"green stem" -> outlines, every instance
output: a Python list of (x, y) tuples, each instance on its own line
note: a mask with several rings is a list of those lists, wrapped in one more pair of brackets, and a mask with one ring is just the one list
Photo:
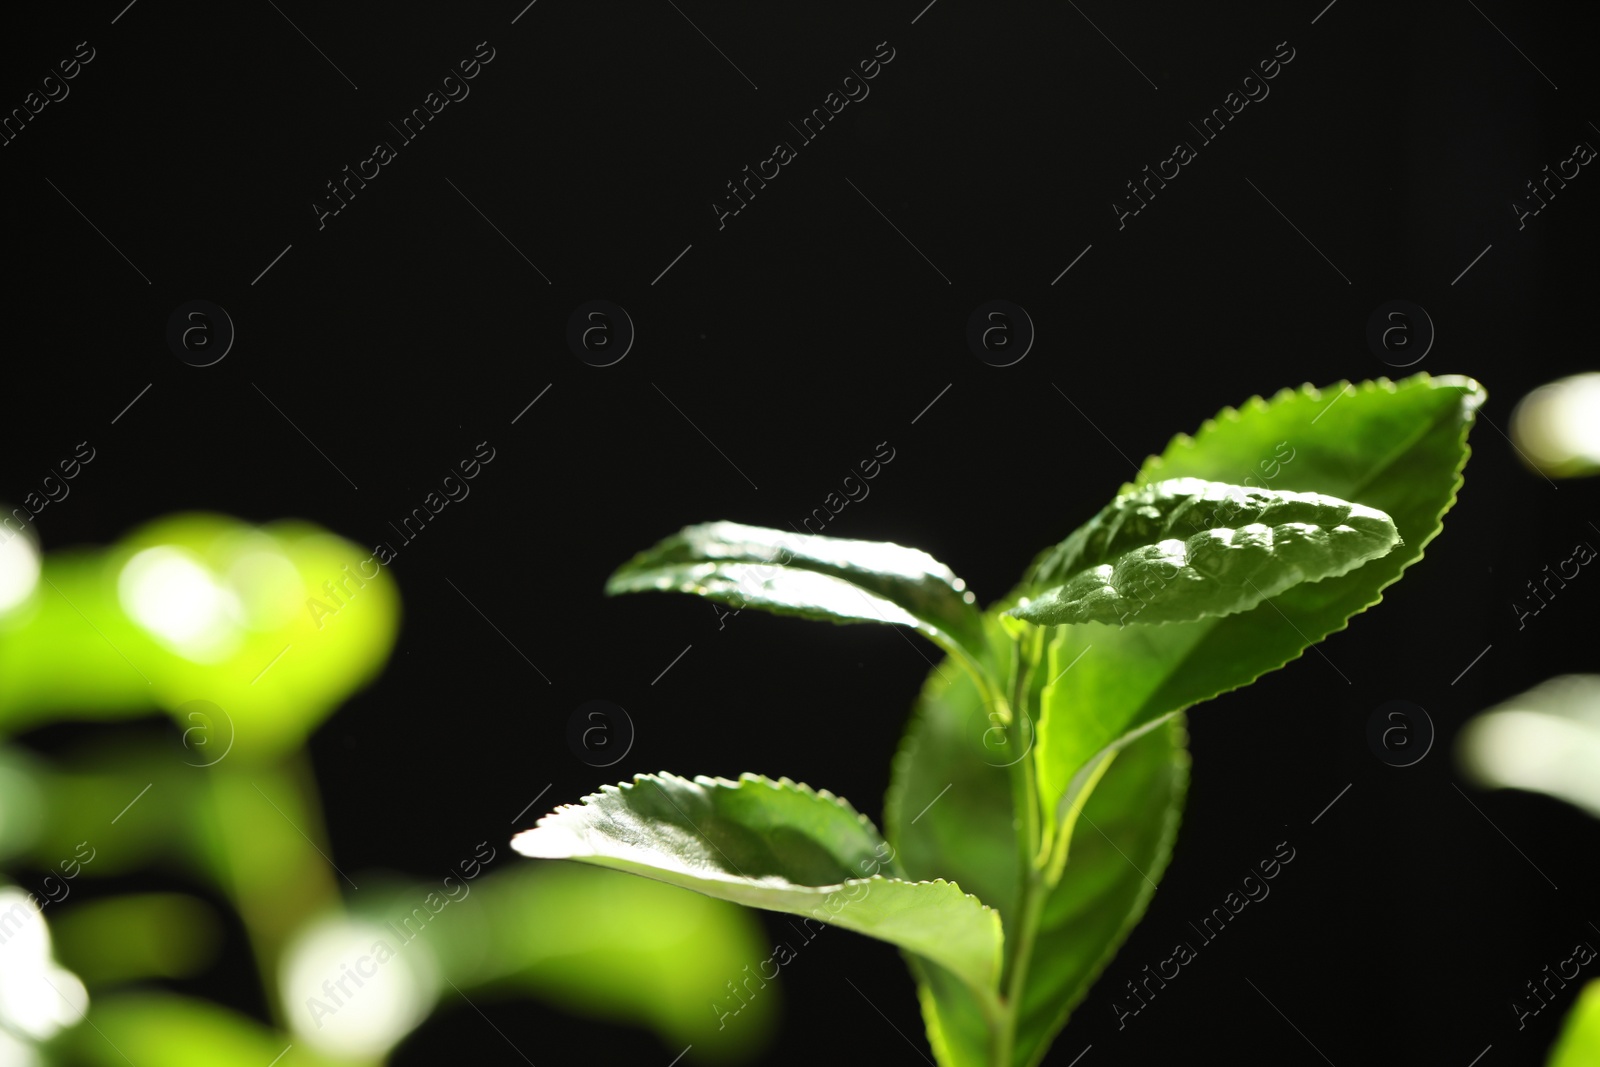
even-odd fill
[(1033, 947), (1049, 888), (1038, 871), (1030, 871), (1023, 892), (1023, 902), (1019, 928), (1015, 931), (1017, 950), (1006, 987), (1003, 1016), (996, 1032), (993, 1067), (1012, 1067), (1018, 1019)]
[(207, 771), (211, 788), (212, 834), (222, 885), (244, 924), (272, 1020), (287, 1031), (289, 1022), (279, 987), (279, 970), (287, 943), (311, 917), (339, 907), (340, 893), (324, 856), (311, 841), (327, 839), (308, 756), (295, 750), (273, 761), (247, 765), (227, 761)]
[(1037, 628), (1025, 639), (1032, 647), (1026, 648), (1018, 647), (1019, 662), (1013, 670), (1012, 717), (1009, 729), (1013, 749), (1022, 754), (1010, 765), (1014, 811), (1018, 820), (1019, 864), (1019, 878), (1024, 887), (1024, 902), (1027, 894), (1026, 887), (1040, 847), (1040, 825), (1038, 791), (1032, 754), (1033, 724), (1030, 708), (1031, 683), (1039, 653), (1042, 628)]
[[(1013, 1067), (1017, 1029), (1034, 945), (1047, 899), (1063, 876), (1077, 819), (1116, 753), (1108, 753), (1085, 773), (1070, 809), (1041, 828), (1040, 798), (1031, 753), (1012, 768), (1014, 806), (1019, 813), (1017, 829), (1020, 849), (1020, 892), (1014, 928), (1006, 931), (1006, 944), (1015, 948), (1003, 981), (1005, 992), (994, 1034), (992, 1067)], [(1026, 637), (1025, 668), (1016, 671), (1017, 683), (1014, 689), (1016, 738), (1020, 748), (1024, 723), (1028, 718), (1033, 676), (1044, 656), (1046, 628), (1040, 628)]]
[(994, 1060), (995, 1067), (1012, 1067), (1017, 1022), (1038, 926), (1049, 890), (1040, 867), (1042, 855), (1049, 854), (1041, 839), (1042, 833), (1038, 787), (1031, 748), (1033, 727), (1030, 712), (1032, 681), (1045, 645), (1045, 628), (1036, 628), (1018, 643), (1019, 661), (1014, 668), (1012, 738), (1017, 751), (1025, 753), (1010, 767), (1018, 844), (1018, 872), (1020, 892), (1016, 910), (1017, 926), (1007, 932), (1007, 943), (1016, 947), (1003, 980), (1005, 991), (1001, 1018), (995, 1027)]

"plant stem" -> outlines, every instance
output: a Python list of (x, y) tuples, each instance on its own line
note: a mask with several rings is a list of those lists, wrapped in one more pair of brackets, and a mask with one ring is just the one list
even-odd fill
[(286, 944), (310, 917), (339, 907), (340, 895), (325, 858), (307, 835), (326, 841), (316, 787), (309, 760), (303, 751), (294, 751), (272, 761), (246, 765), (234, 760), (210, 769), (212, 837), (220, 883), (243, 922), (262, 985), (262, 992), (275, 1025), (289, 1030), (288, 1006), (283, 1003), (279, 983), (279, 970)]
[(1018, 871), (1020, 894), (1016, 909), (1017, 927), (1007, 931), (1007, 944), (1016, 946), (1004, 982), (1006, 990), (1002, 1016), (995, 1028), (994, 1067), (1011, 1067), (1019, 1011), (1038, 925), (1049, 889), (1039, 865), (1041, 855), (1048, 856), (1049, 849), (1042, 849), (1038, 787), (1032, 754), (1033, 724), (1030, 708), (1032, 678), (1045, 645), (1043, 628), (1037, 628), (1019, 643), (1019, 662), (1014, 669), (1012, 738), (1017, 750), (1024, 753), (1010, 766), (1018, 850)]
[(1003, 1017), (996, 1033), (993, 1067), (1012, 1067), (1017, 1024), (1033, 947), (1049, 888), (1040, 872), (1030, 869), (1023, 890), (1023, 901), (1019, 928), (1015, 931), (1017, 950), (1007, 984)]
[(1019, 876), (1026, 881), (1034, 867), (1040, 844), (1039, 802), (1032, 749), (1034, 727), (1029, 705), (1031, 679), (1038, 653), (1038, 645), (1035, 641), (1034, 646), (1021, 655), (1022, 662), (1016, 668), (1012, 699), (1012, 720), (1009, 730), (1014, 749), (1022, 754), (1010, 766), (1015, 814), (1018, 821), (1019, 859)]
[[(1006, 987), (999, 1020), (994, 1026), (992, 1067), (1013, 1067), (1017, 1028), (1032, 954), (1046, 902), (1064, 874), (1077, 817), (1117, 753), (1106, 753), (1084, 771), (1074, 804), (1066, 814), (1056, 813), (1049, 824), (1041, 828), (1040, 800), (1031, 751), (1012, 768), (1013, 796), (1018, 815), (1017, 828), (1020, 848), (1020, 895), (1015, 914), (1015, 928), (1006, 930), (1006, 945), (1015, 949), (1002, 983)], [(1029, 709), (1033, 673), (1038, 667), (1048, 645), (1044, 627), (1029, 636), (1030, 646), (1023, 655), (1014, 689), (1016, 738), (1020, 748), (1024, 719), (1030, 727)], [(1041, 841), (1041, 833), (1051, 839)]]

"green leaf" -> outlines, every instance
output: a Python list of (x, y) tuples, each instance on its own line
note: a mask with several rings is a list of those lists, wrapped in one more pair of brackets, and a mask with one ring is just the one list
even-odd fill
[(198, 975), (214, 962), (221, 944), (221, 925), (213, 909), (203, 899), (179, 893), (128, 893), (75, 903), (56, 914), (52, 931), (59, 960), (92, 987), (149, 978), (189, 978)]
[(1600, 819), (1600, 707), (1600, 675), (1578, 674), (1550, 678), (1531, 689), (1501, 702), (1470, 720), (1456, 737), (1458, 761), (1466, 778), (1485, 788), (1513, 788), (1542, 793), (1564, 801)]
[[(578, 863), (497, 864), (475, 881), (465, 881), (465, 896), (450, 902), (428, 927), (428, 941), (444, 978), (480, 1004), (478, 989), (492, 997), (531, 996), (583, 1017), (654, 1029), (664, 1043), (678, 1049), (693, 1043), (696, 1055), (720, 1062), (754, 1062), (779, 1018), (784, 989), (768, 982), (781, 962), (754, 911), (657, 881)], [(408, 917), (427, 887), (396, 885), (386, 899), (371, 900), (366, 880), (356, 902), (365, 918), (381, 923)], [(731, 978), (742, 999), (726, 989)]]
[(1562, 1032), (1547, 1062), (1547, 1067), (1590, 1067), (1600, 1061), (1600, 980), (1591, 980), (1583, 988), (1575, 1005), (1565, 1020)]
[(1187, 788), (1189, 761), (1184, 720), (1180, 716), (1127, 743), (1115, 755), (1074, 822), (1065, 874), (1045, 902), (1019, 1011), (1015, 1064), (1039, 1064), (1053, 1039), (1143, 915), (1165, 871), (1177, 834)]
[[(177, 722), (185, 751), (179, 757), (192, 765), (267, 760), (298, 749), (325, 718), (383, 670), (398, 634), (401, 602), (392, 569), (378, 565), (369, 551), (307, 523), (290, 519), (258, 527), (224, 515), (182, 513), (155, 519), (104, 550), (76, 548), (49, 552), (27, 608), (8, 614), (0, 647), (0, 737), (12, 736), (57, 720), (129, 718), (161, 707)], [(204, 625), (186, 630), (173, 604), (210, 605)]]
[(745, 774), (736, 782), (702, 776), (692, 780), (663, 774), (636, 776), (632, 784), (607, 786), (578, 805), (565, 805), (513, 839), (513, 848), (529, 857), (576, 860), (635, 873), (734, 902), (804, 916), (894, 943), (947, 967), (979, 995), (992, 995), (998, 980), (1002, 940), (999, 914), (945, 880), (912, 882), (877, 874), (883, 868), (893, 869), (893, 852), (867, 820), (841, 799), (796, 783)]
[(1041, 561), (1033, 580), (1035, 595), (1009, 613), (1042, 626), (1091, 622), (1112, 624), (1185, 622), (1246, 611), (1302, 582), (1338, 577), (1389, 551), (1399, 542), (1394, 523), (1382, 512), (1324, 495), (1244, 487), (1192, 478), (1179, 478), (1146, 485), (1121, 495)]
[[(997, 908), (1004, 928), (1010, 931), (1016, 903), (1019, 862), (1008, 765), (1024, 754), (1007, 750), (1012, 744), (989, 716), (981, 690), (972, 678), (946, 661), (928, 674), (894, 765), (884, 809), (886, 829), (901, 869), (911, 878), (947, 877)], [(908, 953), (906, 959), (917, 981), (929, 1042), (943, 1067), (988, 1067), (991, 1033), (984, 1007), (966, 986), (945, 972)], [(997, 648), (1011, 640), (991, 618), (987, 624)]]
[(1194, 436), (1178, 435), (1161, 456), (1148, 459), (1133, 484), (1139, 488), (1178, 477), (1263, 483), (1275, 490), (1320, 493), (1362, 503), (1391, 516), (1403, 546), (1346, 574), (1293, 587), (1250, 610), (1229, 616), (1154, 627), (1115, 628), (1094, 623), (1061, 628), (1051, 647), (1035, 753), (1041, 796), (1048, 809), (1066, 802), (1069, 784), (1078, 772), (1109, 747), (1166, 716), (1244, 684), (1287, 663), (1378, 600), (1440, 530), (1442, 515), (1454, 502), (1468, 452), (1466, 437), (1485, 392), (1470, 378), (1418, 375), (1396, 383), (1386, 381), (1282, 391), (1269, 402), (1256, 398), (1207, 422)]
[[(1074, 826), (1066, 874), (1046, 901), (1022, 1003), (1014, 1063), (1035, 1063), (1140, 917), (1166, 866), (1183, 801), (1188, 763), (1181, 720), (1131, 741), (1109, 766)], [(929, 675), (895, 764), (885, 808), (886, 826), (903, 870), (912, 878), (948, 877), (997, 905), (1007, 930), (1015, 932), (1019, 866), (1007, 763), (1019, 755), (1002, 749), (977, 686), (965, 674), (945, 668)], [(992, 1035), (982, 1007), (965, 986), (910, 955), (931, 1047), (944, 1067), (990, 1067)]]
[(92, 1001), (86, 1024), (75, 1027), (56, 1041), (71, 1063), (96, 1067), (126, 1067), (131, 1063), (146, 1067), (212, 1067), (216, 1065), (273, 1064), (277, 1067), (348, 1067), (351, 1061), (318, 1055), (299, 1037), (272, 1030), (253, 1019), (209, 1001), (161, 993), (134, 993), (99, 997)]
[(674, 591), (697, 594), (741, 609), (749, 605), (777, 613), (842, 622), (869, 621), (911, 625), (950, 651), (974, 658), (983, 645), (981, 620), (963, 581), (927, 553), (893, 544), (801, 534), (725, 522), (689, 526), (636, 556), (613, 574), (605, 587), (608, 594), (653, 591)]

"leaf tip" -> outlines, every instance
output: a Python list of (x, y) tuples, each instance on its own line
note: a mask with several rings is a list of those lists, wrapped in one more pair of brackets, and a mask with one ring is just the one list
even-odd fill
[(522, 831), (513, 837), (511, 843), (512, 849), (525, 857), (543, 859), (568, 859), (588, 854), (581, 839), (563, 824), (554, 819), (562, 813), (559, 808), (556, 813), (542, 817), (535, 828)]

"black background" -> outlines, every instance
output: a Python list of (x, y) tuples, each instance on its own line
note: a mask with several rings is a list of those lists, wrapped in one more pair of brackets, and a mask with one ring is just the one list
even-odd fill
[[(1048, 1063), (1149, 1063), (1200, 1053), (1250, 1063), (1470, 1063), (1540, 1063), (1569, 1001), (1518, 1028), (1509, 1004), (1529, 978), (1589, 938), (1600, 826), (1546, 798), (1456, 790), (1450, 743), (1467, 716), (1552, 674), (1592, 668), (1595, 590), (1576, 585), (1519, 633), (1510, 602), (1600, 520), (1594, 483), (1552, 485), (1522, 466), (1504, 435), (1515, 399), (1547, 379), (1592, 367), (1593, 233), (1600, 193), (1588, 168), (1521, 231), (1510, 206), (1523, 184), (1597, 134), (1591, 29), (1574, 6), (1454, 3), (1011, 4), (583, 3), (304, 6), (119, 0), (10, 13), (0, 52), (6, 110), (84, 39), (97, 56), (0, 156), (6, 215), (5, 497), (20, 498), (77, 440), (90, 439), (99, 458), (39, 527), (46, 548), (110, 540), (150, 516), (201, 507), (260, 521), (299, 515), (372, 545), (484, 439), (497, 460), (395, 563), (406, 620), (388, 672), (320, 729), (311, 746), (340, 866), (426, 873), (452, 864), (550, 784), (543, 808), (640, 771), (782, 774), (834, 790), (879, 819), (889, 762), (933, 647), (907, 635), (742, 614), (720, 631), (710, 605), (676, 597), (602, 598), (613, 566), (682, 524), (720, 517), (782, 528), (799, 521), (885, 440), (896, 458), (826, 532), (917, 545), (949, 563), (985, 599), (1003, 595), (1029, 560), (1107, 501), (1137, 460), (1222, 407), (1280, 387), (1389, 373), (1364, 338), (1369, 312), (1393, 298), (1425, 306), (1438, 338), (1417, 370), (1475, 375), (1490, 391), (1461, 498), (1427, 557), (1375, 610), (1283, 670), (1192, 713), (1193, 787), (1172, 865), (1146, 917), (1057, 1043)], [(915, 1062), (926, 1049), (910, 979), (888, 946), (833, 932), (782, 973), (785, 1020), (767, 1062)], [(1154, 962), (1283, 839), (1298, 853), (1272, 891), (1119, 1033), (1112, 989)], [(605, 1028), (521, 1000), (481, 1006), (534, 1063), (665, 1062), (674, 1054), (645, 1032)], [(1296, 57), (1197, 160), (1119, 231), (1111, 201), (1285, 40)], [(711, 203), (884, 40), (896, 51), (870, 89), (720, 231)], [(323, 230), (310, 204), (485, 39), (495, 60)], [(521, 1061), (476, 1012), (450, 1002), (396, 1052), (395, 1064)], [(1441, 733), (1424, 762), (1394, 770), (1367, 749), (1367, 715), (1396, 697), (1421, 703)], [(628, 759), (597, 772), (567, 749), (567, 716), (587, 699), (615, 700), (638, 727)], [(966, 349), (967, 314), (993, 297), (1026, 307), (1039, 335), (1026, 360), (996, 369)], [(221, 364), (194, 369), (165, 347), (167, 315), (196, 297), (225, 306), (239, 336)], [(567, 315), (594, 297), (625, 306), (639, 334), (626, 360), (596, 369), (566, 348)], [(233, 951), (192, 991), (260, 1012), (246, 957)], [(548, 683), (451, 588), (451, 581), (550, 679)], [(88, 732), (56, 727), (33, 740), (53, 749)]]

